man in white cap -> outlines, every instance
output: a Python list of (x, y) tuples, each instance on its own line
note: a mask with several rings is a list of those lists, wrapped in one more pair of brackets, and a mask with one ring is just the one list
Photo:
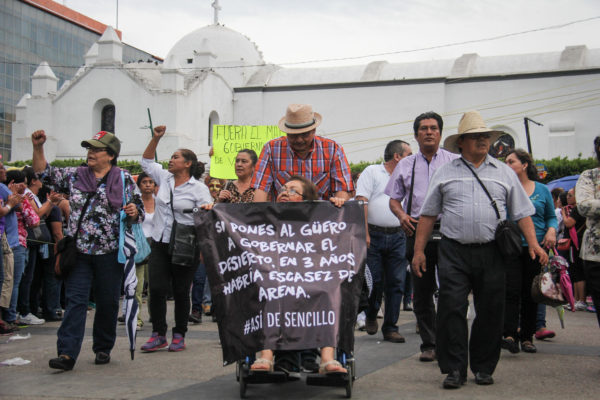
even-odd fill
[[(412, 266), (417, 272), (426, 270), (425, 246), (437, 217), (441, 214), (441, 229), (442, 238), (439, 244), (438, 272), (440, 284), (437, 319), (437, 355), (441, 372), (447, 375), (442, 386), (447, 389), (458, 388), (466, 382), (468, 363), (475, 376), (475, 382), (479, 385), (489, 385), (493, 383), (492, 375), (499, 360), (503, 325), (505, 274), (507, 259), (501, 253), (495, 239), (495, 233), (498, 223), (496, 212), (484, 189), (483, 184), (494, 200), (502, 219), (507, 219), (507, 210), (512, 221), (518, 221), (519, 227), (529, 246), (529, 253), (532, 258), (538, 257), (542, 265), (548, 261), (548, 255), (538, 244), (531, 217), (536, 212), (515, 173), (503, 163), (488, 155), (490, 143), (504, 133), (487, 128), (480, 114), (474, 110), (464, 114), (460, 121), (457, 134), (449, 136), (444, 143), (445, 148), (456, 153), (461, 153), (461, 157), (446, 164), (437, 170), (432, 177), (417, 228)], [(466, 315), (468, 296), (472, 290), (476, 313), (469, 342)]]
[(291, 104), (287, 107), (286, 114), (279, 122), (279, 128), (286, 136), (274, 139), (266, 143), (257, 162), (251, 184), (255, 189), (254, 202), (266, 202), (270, 196), (274, 200), (291, 176), (298, 175), (303, 176), (313, 182), (317, 186), (319, 198), (339, 197), (348, 200), (354, 188), (349, 165), (342, 147), (334, 141), (316, 135), (316, 128), (320, 125), (322, 118), (320, 114), (313, 111), (311, 105), (301, 104)]

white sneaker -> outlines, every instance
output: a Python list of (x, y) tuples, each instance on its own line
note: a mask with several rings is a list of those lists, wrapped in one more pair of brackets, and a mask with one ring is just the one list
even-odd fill
[(356, 329), (361, 330), (365, 330), (365, 323), (366, 315), (364, 311), (360, 313), (359, 313), (357, 317), (356, 325)]
[(577, 301), (575, 304), (575, 310), (578, 311), (586, 311), (587, 307), (587, 304), (581, 301)]
[(45, 320), (37, 317), (31, 313), (30, 313), (25, 316), (20, 316), (19, 320), (22, 324), (31, 325), (40, 325), (45, 323)]

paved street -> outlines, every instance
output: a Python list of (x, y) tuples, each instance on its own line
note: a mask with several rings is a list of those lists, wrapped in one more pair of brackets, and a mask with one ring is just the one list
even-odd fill
[[(73, 371), (59, 372), (48, 368), (48, 360), (56, 355), (55, 349), (57, 322), (21, 329), (20, 335), (32, 334), (30, 339), (7, 342), (8, 336), (0, 336), (0, 361), (16, 357), (31, 360), (30, 364), (22, 366), (0, 367), (0, 399), (235, 399), (240, 397), (234, 366), (223, 367), (216, 324), (209, 321), (191, 326), (186, 338), (187, 349), (179, 353), (158, 352), (151, 354), (143, 354), (137, 350), (134, 362), (130, 359), (123, 325), (118, 327), (119, 336), (109, 365), (96, 366), (91, 348), (91, 330), (93, 315), (91, 310), (88, 319), (87, 330), (80, 357)], [(538, 353), (512, 355), (504, 351), (494, 377), (496, 384), (486, 387), (476, 385), (471, 374), (465, 387), (452, 391), (441, 389), (442, 377), (436, 363), (422, 363), (418, 361), (419, 338), (415, 333), (415, 321), (412, 313), (403, 312), (400, 319), (401, 333), (408, 339), (406, 344), (393, 344), (381, 341), (381, 335), (371, 336), (357, 330), (355, 348), (358, 378), (354, 386), (353, 397), (359, 399), (540, 399), (597, 399), (597, 384), (600, 377), (600, 334), (595, 315), (587, 312), (566, 313), (566, 329), (561, 330), (554, 309), (548, 308), (548, 326), (558, 333), (552, 341), (536, 342)], [(284, 384), (271, 384), (248, 386), (247, 398), (300, 399), (342, 398), (345, 394), (344, 388), (308, 387), (302, 381)], [(147, 339), (151, 329), (148, 323), (139, 334), (138, 347)]]

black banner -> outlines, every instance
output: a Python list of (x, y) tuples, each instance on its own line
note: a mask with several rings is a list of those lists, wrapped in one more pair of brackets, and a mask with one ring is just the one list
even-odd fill
[(366, 253), (364, 214), (362, 203), (351, 201), (339, 209), (328, 202), (218, 204), (209, 212), (200, 212), (195, 215), (198, 236), (211, 288), (213, 305), (217, 317), (224, 361), (227, 365), (263, 349), (282, 350), (294, 350), (333, 346), (348, 352), (352, 351), (354, 343), (353, 332), (364, 273)]

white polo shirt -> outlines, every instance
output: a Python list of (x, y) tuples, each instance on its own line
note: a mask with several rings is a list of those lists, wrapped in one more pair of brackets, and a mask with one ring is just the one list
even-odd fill
[(382, 227), (400, 227), (400, 221), (391, 211), (389, 207), (389, 201), (390, 197), (384, 193), (384, 191), (390, 178), (390, 175), (385, 168), (384, 163), (381, 164), (368, 166), (362, 173), (359, 178), (357, 184), (356, 196), (361, 196), (367, 198), (369, 202), (368, 207), (368, 223)]

